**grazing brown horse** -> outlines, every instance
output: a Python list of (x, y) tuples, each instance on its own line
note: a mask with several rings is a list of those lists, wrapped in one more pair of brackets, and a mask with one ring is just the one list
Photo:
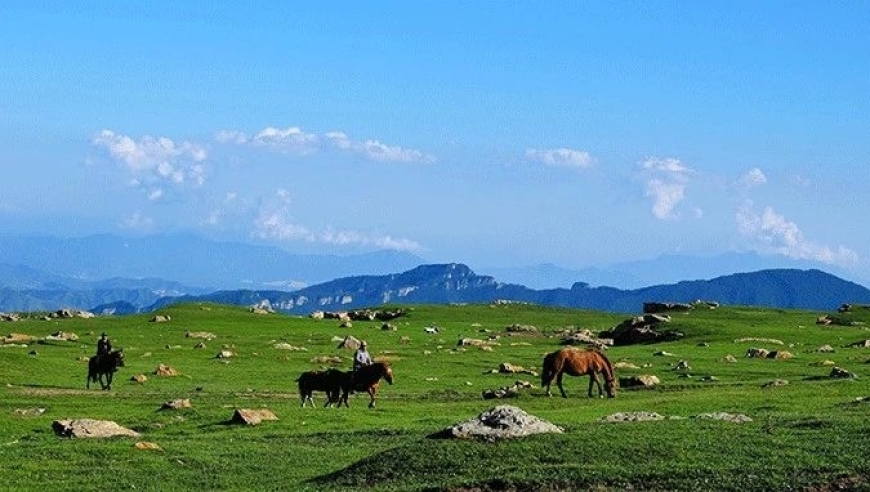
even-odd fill
[(543, 362), (542, 387), (546, 387), (547, 396), (551, 396), (550, 386), (554, 378), (563, 398), (568, 398), (561, 382), (564, 374), (575, 376), (589, 375), (590, 379), (588, 391), (588, 396), (593, 397), (592, 389), (594, 384), (598, 386), (599, 397), (603, 397), (601, 383), (598, 377), (599, 372), (604, 375), (606, 392), (609, 398), (615, 397), (615, 386), (613, 369), (609, 360), (598, 350), (592, 350), (581, 351), (571, 348), (564, 348), (546, 355)]
[(110, 390), (114, 374), (119, 368), (124, 366), (124, 354), (122, 350), (115, 350), (102, 356), (94, 355), (89, 359), (87, 383), (86, 385), (89, 390), (91, 382), (99, 382), (103, 390)]
[(311, 371), (303, 372), (297, 380), (301, 401), (304, 409), (306, 402), (310, 402), (311, 406), (315, 407), (312, 396), (314, 391), (324, 391), (328, 397), (324, 407), (330, 406), (334, 403), (339, 402), (342, 382), (344, 378), (343, 372), (336, 369), (330, 369), (325, 371)]
[(393, 385), (393, 373), (389, 364), (385, 362), (376, 362), (370, 365), (360, 367), (356, 372), (349, 372), (343, 373), (344, 377), (341, 387), (342, 393), (338, 404), (340, 408), (342, 401), (346, 407), (349, 407), (348, 394), (352, 391), (364, 391), (368, 393), (371, 399), (368, 406), (370, 408), (375, 408), (375, 396), (381, 379), (385, 379), (389, 384)]

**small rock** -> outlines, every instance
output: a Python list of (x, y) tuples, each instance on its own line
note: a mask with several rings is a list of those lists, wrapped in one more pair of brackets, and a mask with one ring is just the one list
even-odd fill
[(257, 425), (263, 421), (277, 421), (278, 417), (271, 411), (266, 409), (237, 409), (234, 413), (231, 422), (233, 423), (249, 425)]

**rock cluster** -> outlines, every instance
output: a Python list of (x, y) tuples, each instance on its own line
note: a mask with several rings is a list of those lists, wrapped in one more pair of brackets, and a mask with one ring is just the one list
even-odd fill
[(471, 419), (443, 430), (431, 436), (437, 438), (451, 438), (474, 439), (491, 442), (507, 439), (523, 437), (530, 435), (544, 433), (562, 433), (563, 429), (551, 423), (526, 413), (518, 407), (507, 405), (501, 405), (488, 410)]

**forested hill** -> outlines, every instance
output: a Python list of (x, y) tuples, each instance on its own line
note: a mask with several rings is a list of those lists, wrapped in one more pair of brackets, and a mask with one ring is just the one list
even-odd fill
[(594, 309), (616, 312), (639, 312), (644, 302), (691, 302), (699, 299), (727, 304), (809, 309), (830, 311), (845, 303), (870, 303), (870, 289), (819, 270), (778, 269), (728, 275), (707, 280), (695, 280), (631, 290), (623, 290), (607, 287), (591, 287), (579, 281), (570, 288), (535, 290), (519, 285), (499, 283), (494, 277), (478, 275), (462, 263), (421, 266), (398, 274), (341, 278), (292, 292), (243, 290), (221, 291), (206, 295), (163, 298), (149, 309), (156, 309), (180, 301), (205, 301), (241, 305), (253, 305), (267, 301), (273, 309), (291, 313), (306, 314), (317, 310), (334, 311), (373, 307), (389, 303), (400, 304), (485, 303), (499, 300), (535, 303), (545, 305)]

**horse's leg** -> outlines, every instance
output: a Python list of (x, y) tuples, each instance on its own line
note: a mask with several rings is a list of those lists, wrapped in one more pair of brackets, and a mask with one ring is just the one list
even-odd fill
[(377, 388), (376, 386), (372, 386), (367, 391), (371, 398), (370, 402), (368, 406), (370, 408), (374, 408), (375, 406), (375, 396)]
[(110, 372), (107, 376), (107, 390), (111, 390), (111, 386), (113, 379), (114, 372)]
[(598, 386), (599, 396), (600, 398), (602, 394), (602, 389), (600, 381), (598, 375), (597, 371), (589, 371), (589, 378), (590, 376), (588, 391), (588, 397), (593, 397), (593, 386), (596, 385)]
[(563, 398), (567, 398), (567, 395), (563, 387), (563, 381), (564, 372), (559, 372), (556, 378), (557, 385), (560, 391)]

